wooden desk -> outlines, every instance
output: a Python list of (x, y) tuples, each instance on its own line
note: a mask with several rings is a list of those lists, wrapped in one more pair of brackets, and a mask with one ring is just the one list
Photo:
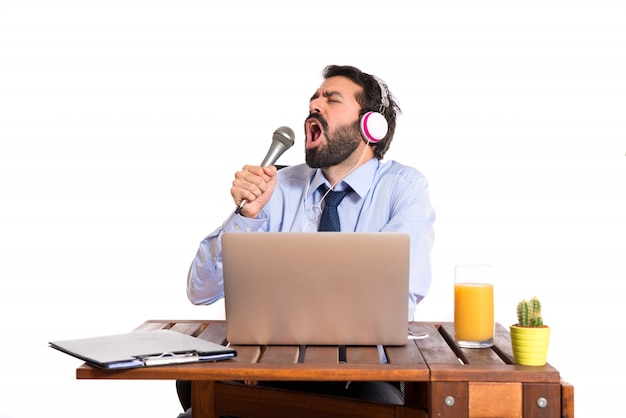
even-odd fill
[[(490, 349), (459, 349), (453, 342), (454, 329), (452, 323), (429, 323), (415, 322), (408, 325), (413, 334), (428, 333), (428, 338), (408, 341), (407, 345), (399, 347), (385, 347), (387, 363), (381, 365), (379, 351), (374, 347), (347, 347), (344, 354), (338, 347), (258, 346), (234, 346), (239, 355), (234, 359), (210, 363), (177, 365), (114, 371), (98, 369), (85, 364), (77, 369), (77, 379), (142, 379), (191, 380), (192, 384), (194, 417), (216, 417), (218, 413), (244, 416), (252, 411), (249, 400), (255, 398), (255, 415), (261, 409), (257, 402), (269, 404), (278, 400), (307, 405), (308, 416), (315, 416), (320, 397), (300, 393), (277, 391), (277, 396), (255, 395), (258, 386), (225, 382), (294, 380), (299, 381), (405, 381), (406, 395), (406, 407), (396, 407), (392, 415), (388, 414), (389, 406), (382, 407), (378, 404), (342, 400), (351, 403), (342, 416), (371, 416), (434, 417), (475, 417), (574, 418), (574, 401), (573, 386), (561, 380), (559, 372), (551, 366), (529, 367), (514, 365), (508, 330), (497, 323), (495, 345)], [(221, 344), (225, 342), (226, 329), (223, 321), (201, 320), (148, 320), (135, 330), (169, 329)], [(335, 401), (330, 398), (323, 403)], [(378, 416), (377, 408), (382, 408)]]

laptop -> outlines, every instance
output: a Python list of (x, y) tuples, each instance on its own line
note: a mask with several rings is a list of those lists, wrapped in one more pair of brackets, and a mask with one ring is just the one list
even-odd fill
[(404, 345), (407, 341), (410, 237), (403, 233), (323, 232), (230, 232), (222, 235), (222, 255), (224, 279), (225, 313), (228, 342), (237, 345), (256, 344), (287, 345)]

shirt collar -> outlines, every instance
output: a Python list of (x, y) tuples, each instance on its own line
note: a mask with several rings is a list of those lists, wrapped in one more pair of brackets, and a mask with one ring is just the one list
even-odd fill
[[(374, 177), (379, 166), (379, 159), (373, 158), (350, 173), (336, 185), (336, 190), (342, 190), (349, 186), (350, 187), (362, 198), (367, 194), (373, 182)], [(309, 186), (308, 197), (321, 185), (326, 184), (329, 188), (330, 185), (320, 169), (315, 169), (314, 173)]]

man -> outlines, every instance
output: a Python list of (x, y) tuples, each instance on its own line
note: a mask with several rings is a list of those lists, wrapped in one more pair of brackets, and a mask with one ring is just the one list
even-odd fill
[[(410, 235), (411, 254), (408, 321), (413, 320), (416, 305), (427, 294), (431, 279), (431, 251), (434, 237), (433, 226), (435, 215), (430, 202), (427, 180), (417, 169), (391, 161), (382, 161), (394, 135), (399, 108), (394, 98), (381, 80), (354, 67), (332, 65), (323, 70), (324, 81), (309, 100), (309, 114), (304, 122), (306, 164), (290, 166), (279, 171), (273, 166), (264, 167), (247, 165), (236, 174), (230, 191), (236, 207), (246, 200), (239, 213), (233, 213), (222, 225), (202, 241), (189, 271), (186, 293), (193, 304), (210, 304), (224, 297), (221, 255), (221, 235), (228, 231), (317, 231), (331, 192), (347, 191), (337, 210), (341, 231), (370, 232), (404, 232)], [(292, 383), (288, 387), (391, 403), (403, 403), (402, 394), (393, 386), (383, 382), (340, 384)], [(179, 395), (184, 408), (188, 405), (183, 399), (188, 399), (184, 383), (179, 382)]]

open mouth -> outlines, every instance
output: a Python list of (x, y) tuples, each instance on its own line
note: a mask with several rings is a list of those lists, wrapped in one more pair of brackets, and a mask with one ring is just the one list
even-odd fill
[(306, 122), (306, 128), (307, 146), (310, 147), (315, 146), (322, 133), (322, 123), (315, 118), (309, 118)]

